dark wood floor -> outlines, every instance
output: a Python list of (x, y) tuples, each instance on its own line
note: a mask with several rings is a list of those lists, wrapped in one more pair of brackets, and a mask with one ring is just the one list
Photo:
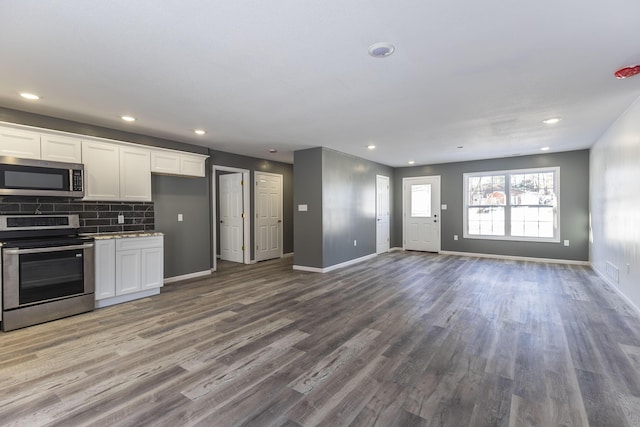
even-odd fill
[(586, 267), (482, 259), (397, 251), (332, 273), (320, 274), (292, 271), (290, 258), (249, 266), (221, 265), (221, 271), (208, 278), (165, 286), (161, 295), (0, 335), (0, 425), (180, 426), (185, 425), (220, 426), (314, 426), (640, 426), (640, 318), (605, 284)]

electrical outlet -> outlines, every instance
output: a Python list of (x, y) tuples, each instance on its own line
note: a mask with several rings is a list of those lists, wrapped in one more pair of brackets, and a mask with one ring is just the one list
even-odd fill
[(564, 246), (568, 247), (569, 245), (570, 247), (570, 241), (568, 240), (564, 240)]
[(458, 239), (458, 235), (454, 235), (453, 238), (456, 242)]
[(357, 240), (354, 240), (353, 243), (354, 247), (357, 246)]
[(124, 224), (124, 215), (118, 215), (117, 220), (118, 218), (118, 224)]
[(178, 222), (182, 222), (183, 220), (183, 214), (179, 213), (177, 216), (177, 220)]

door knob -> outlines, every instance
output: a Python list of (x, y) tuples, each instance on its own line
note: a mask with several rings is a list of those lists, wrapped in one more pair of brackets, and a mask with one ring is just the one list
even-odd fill
[(282, 223), (282, 220), (279, 220), (276, 222), (281, 223)]
[(220, 223), (223, 223), (223, 220), (220, 220)]

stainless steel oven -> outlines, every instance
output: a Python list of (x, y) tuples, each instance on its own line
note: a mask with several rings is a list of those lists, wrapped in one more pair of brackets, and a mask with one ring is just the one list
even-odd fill
[(2, 291), (3, 303), (2, 330), (7, 331), (92, 310), (95, 306), (94, 295), (94, 240), (77, 235), (78, 215), (39, 216), (17, 216), (0, 216), (0, 238), (2, 242)]

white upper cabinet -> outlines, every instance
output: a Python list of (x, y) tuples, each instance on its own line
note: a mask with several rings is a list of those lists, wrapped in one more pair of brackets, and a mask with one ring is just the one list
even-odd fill
[(150, 154), (149, 150), (126, 146), (119, 147), (120, 153), (120, 200), (129, 201), (151, 201), (151, 183)]
[(62, 136), (50, 135), (43, 134), (41, 137), (41, 159), (46, 160), (73, 163), (82, 163), (82, 144), (80, 139), (71, 138)]
[(120, 200), (120, 168), (119, 147), (115, 144), (90, 141), (82, 141), (82, 159), (85, 166), (84, 170), (85, 180), (85, 200)]
[(196, 154), (183, 153), (169, 150), (152, 150), (151, 155), (151, 172), (162, 174), (201, 177), (205, 177), (205, 161), (208, 156)]
[(173, 152), (165, 151), (152, 151), (151, 156), (151, 171), (155, 173), (166, 174), (180, 174), (180, 159), (178, 154)]
[(151, 201), (150, 151), (134, 147), (105, 142), (83, 141), (82, 148), (83, 162), (85, 166), (85, 200)]
[(39, 133), (15, 129), (9, 128), (0, 128), (0, 155), (32, 159), (41, 159), (40, 135)]
[(194, 156), (180, 154), (181, 174), (190, 176), (199, 177), (205, 177), (205, 158), (201, 156)]
[(210, 156), (168, 149), (151, 147), (120, 141), (114, 141), (100, 138), (25, 126), (3, 122), (0, 126), (0, 156), (5, 156), (72, 163), (84, 163), (85, 200), (116, 201), (151, 201), (151, 173), (196, 177), (206, 177), (205, 161)]

